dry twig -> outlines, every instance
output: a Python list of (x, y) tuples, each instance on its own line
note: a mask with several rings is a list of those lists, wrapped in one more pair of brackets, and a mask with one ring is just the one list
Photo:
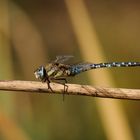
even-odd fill
[[(140, 90), (138, 89), (130, 89), (116, 88), (112, 88), (94, 87), (86, 85), (68, 84), (67, 83), (68, 87), (68, 91), (64, 94), (73, 95), (81, 95), (97, 97), (110, 98), (123, 99), (140, 100)], [(11, 91), (19, 91), (30, 92), (47, 93), (51, 93), (51, 92), (48, 88), (46, 83), (37, 82), (33, 81), (18, 81), (14, 80), (16, 81), (0, 81), (0, 90)], [(51, 82), (51, 86), (54, 92), (54, 93), (51, 94), (63, 94), (64, 86), (60, 84), (52, 83)]]

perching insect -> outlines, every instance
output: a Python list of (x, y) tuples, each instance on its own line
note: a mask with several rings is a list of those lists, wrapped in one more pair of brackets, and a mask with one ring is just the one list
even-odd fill
[(66, 86), (67, 81), (67, 77), (69, 77), (74, 76), (83, 72), (93, 69), (117, 67), (131, 67), (140, 66), (140, 62), (118, 62), (100, 63), (96, 64), (92, 63), (87, 63), (69, 64), (64, 64), (64, 62), (68, 60), (74, 56), (65, 55), (67, 56), (57, 56), (55, 60), (51, 63), (49, 63), (45, 66), (47, 67), (41, 66), (34, 71), (35, 77), (43, 82), (47, 82), (48, 86), (48, 90), (49, 88), (52, 92), (53, 91), (51, 87), (50, 88), (50, 83), (51, 81), (60, 83), (60, 81), (63, 81), (64, 83), (64, 92), (66, 92), (68, 88), (67, 84)]

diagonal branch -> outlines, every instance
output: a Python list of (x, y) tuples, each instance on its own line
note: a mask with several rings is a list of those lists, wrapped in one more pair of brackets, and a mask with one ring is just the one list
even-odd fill
[[(140, 90), (138, 89), (132, 89), (114, 88), (108, 88), (98, 87), (94, 87), (87, 85), (68, 84), (67, 84), (68, 86), (68, 91), (64, 94), (73, 95), (81, 95), (97, 97), (110, 98), (123, 99), (140, 100)], [(0, 90), (11, 91), (19, 91), (30, 92), (47, 93), (51, 93), (51, 92), (48, 88), (46, 83), (37, 82), (33, 81), (18, 81), (14, 80), (16, 81), (0, 81)], [(60, 84), (52, 83), (51, 84), (51, 88), (52, 88), (54, 92), (53, 94), (63, 94), (64, 86)]]

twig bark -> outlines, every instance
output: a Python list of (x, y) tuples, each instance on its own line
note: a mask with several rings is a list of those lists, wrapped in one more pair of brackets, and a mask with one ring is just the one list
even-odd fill
[(64, 93), (64, 86), (60, 84), (52, 83), (51, 84), (51, 88), (52, 88), (54, 92), (52, 93), (48, 88), (46, 83), (37, 82), (33, 81), (20, 81), (14, 80), (16, 81), (0, 81), (0, 90), (11, 91), (17, 91), (32, 92), (45, 93), (60, 94), (77, 95), (81, 95), (97, 97), (108, 98), (124, 99), (139, 100), (140, 100), (140, 89), (132, 89), (114, 88), (110, 88), (98, 87), (94, 87), (87, 85), (86, 85), (68, 84), (68, 91)]

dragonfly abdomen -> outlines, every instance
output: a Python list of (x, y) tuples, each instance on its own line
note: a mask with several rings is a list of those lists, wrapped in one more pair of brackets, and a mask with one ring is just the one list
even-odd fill
[(117, 67), (131, 67), (140, 66), (140, 62), (111, 62), (109, 63), (105, 63), (95, 64), (95, 68), (104, 68)]
[(112, 62), (108, 63), (102, 63), (94, 64), (90, 63), (92, 64), (87, 63), (86, 65), (86, 63), (74, 65), (70, 68), (70, 75), (72, 76), (82, 73), (80, 72), (84, 72), (88, 70), (101, 68), (105, 68), (118, 67), (131, 67), (140, 66), (140, 62)]

